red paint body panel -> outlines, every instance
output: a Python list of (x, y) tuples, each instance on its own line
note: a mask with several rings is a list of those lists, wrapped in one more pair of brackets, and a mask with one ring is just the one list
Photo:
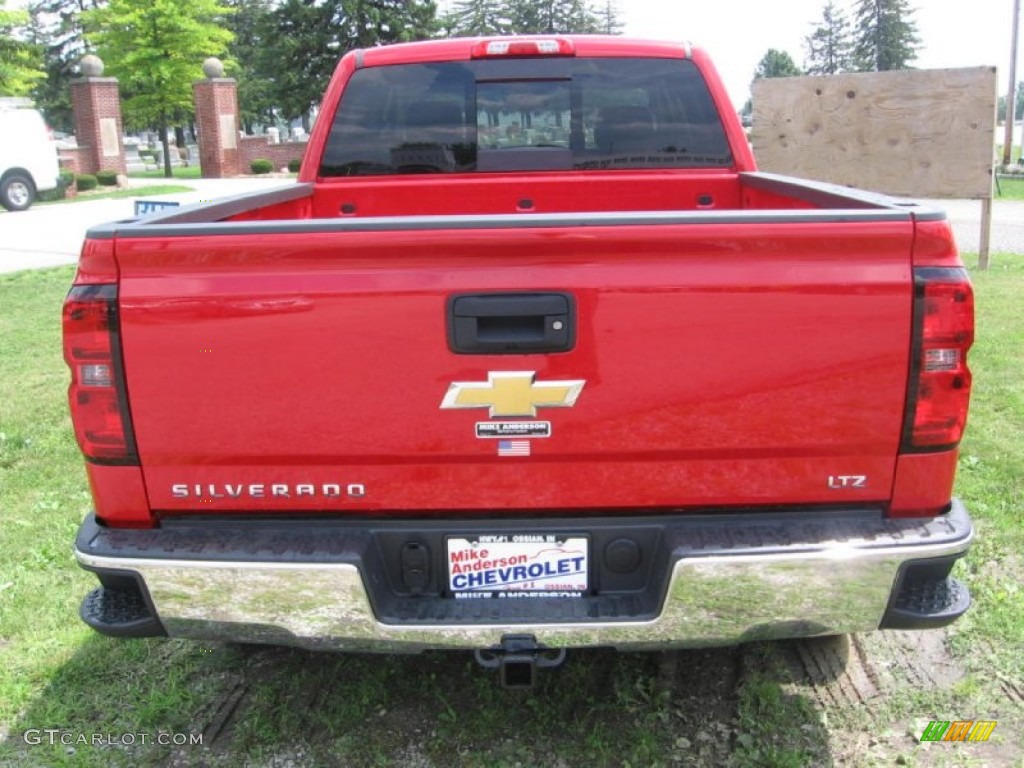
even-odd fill
[(116, 262), (114, 256), (114, 243), (110, 240), (86, 240), (82, 248), (74, 283), (81, 285), (116, 284), (118, 276)]
[(151, 526), (152, 520), (142, 470), (137, 466), (106, 466), (86, 463), (87, 474), (93, 497), (96, 502), (96, 515), (111, 527), (135, 528)]
[[(429, 176), (402, 176), (332, 180), (318, 185), (311, 207), (312, 218), (330, 218), (342, 216), (341, 205), (355, 206), (354, 216), (365, 217), (412, 215), (540, 213), (647, 211), (741, 210), (741, 186), (736, 174), (730, 171), (677, 171), (620, 171), (602, 174), (590, 172), (554, 172), (511, 175), (452, 175), (450, 183), (440, 184)], [(525, 200), (533, 204), (528, 209), (520, 205)], [(711, 202), (700, 202), (706, 196)]]
[(899, 457), (890, 507), (890, 513), (894, 516), (920, 517), (941, 514), (948, 507), (952, 493), (958, 455), (957, 449), (933, 454), (904, 454)]
[[(483, 231), (388, 232), (118, 240), (123, 342), (136, 439), (154, 509), (194, 511), (196, 502), (171, 497), (172, 484), (361, 483), (368, 491), (360, 500), (212, 498), (207, 509), (351, 510), (383, 511), (570, 509), (886, 501), (891, 488), (908, 374), (911, 222), (878, 222), (870, 226), (833, 224), (720, 225)], [(454, 292), (569, 291), (576, 297), (579, 325), (576, 349), (557, 355), (463, 356), (447, 350), (445, 301)], [(539, 380), (586, 379), (575, 408), (543, 410), (538, 418), (553, 422), (553, 437), (536, 441), (530, 458), (497, 457), (494, 441), (475, 438), (474, 423), (486, 420), (486, 411), (441, 411), (439, 402), (454, 381), (485, 381), (489, 371), (537, 370)], [(867, 488), (827, 489), (829, 475), (868, 475)]]
[(948, 220), (919, 222), (915, 228), (914, 267), (932, 267), (959, 268), (963, 267), (954, 239), (951, 226)]

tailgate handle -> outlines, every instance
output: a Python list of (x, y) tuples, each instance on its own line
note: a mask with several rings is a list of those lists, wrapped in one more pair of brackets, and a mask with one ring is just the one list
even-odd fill
[(575, 301), (568, 293), (532, 292), (459, 295), (450, 297), (448, 303), (448, 340), (450, 350), (460, 354), (509, 354), (562, 352), (571, 350), (575, 343)]

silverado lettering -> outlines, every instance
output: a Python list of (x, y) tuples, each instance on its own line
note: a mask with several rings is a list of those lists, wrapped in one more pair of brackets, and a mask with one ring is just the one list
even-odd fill
[(211, 484), (175, 484), (171, 486), (171, 496), (178, 499), (197, 498), (262, 498), (267, 496), (287, 498), (308, 496), (313, 497), (336, 498), (346, 496), (352, 498), (363, 498), (366, 494), (365, 486), (358, 484), (343, 485), (334, 483), (317, 485), (309, 484), (298, 484), (293, 486), (286, 484), (251, 484), (247, 485), (226, 483), (221, 485)]
[[(95, 501), (75, 540), (76, 558), (100, 580), (80, 611), (87, 624), (111, 636), (285, 643), (316, 649), (418, 652), (428, 648), (473, 650), (484, 665), (551, 666), (572, 646), (646, 650), (948, 624), (968, 610), (970, 594), (949, 574), (974, 537), (970, 515), (951, 493), (972, 383), (966, 358), (974, 338), (973, 294), (944, 212), (922, 204), (760, 171), (709, 57), (698, 46), (612, 37), (452, 39), (372, 48), (344, 55), (325, 94), (297, 181), (278, 189), (183, 207), (90, 229), (64, 310), (64, 355), (71, 372), (70, 410)], [(357, 470), (359, 483), (339, 481), (340, 466)], [(216, 358), (194, 354), (217, 339)]]

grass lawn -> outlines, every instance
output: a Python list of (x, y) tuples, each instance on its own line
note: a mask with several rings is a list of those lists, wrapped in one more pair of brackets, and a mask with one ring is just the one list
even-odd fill
[[(172, 175), (174, 179), (201, 179), (201, 169), (197, 164), (196, 166), (180, 167), (172, 167)], [(161, 179), (165, 178), (163, 168), (155, 170), (129, 173), (128, 176), (132, 178), (142, 178)], [(287, 175), (292, 178), (296, 178), (298, 173), (292, 173)]]
[[(815, 766), (834, 760), (838, 764), (968, 765), (975, 759), (974, 745), (931, 745), (931, 754), (907, 749), (876, 764), (872, 751), (894, 728), (909, 743), (903, 732), (915, 718), (1000, 720), (992, 739), (1019, 738), (1024, 700), (1021, 660), (1024, 656), (1024, 527), (1021, 520), (1024, 473), (1024, 256), (996, 255), (988, 272), (974, 272), (978, 309), (978, 340), (970, 356), (975, 379), (971, 421), (962, 449), (957, 489), (977, 521), (978, 539), (958, 570), (976, 597), (974, 607), (948, 634), (953, 656), (965, 675), (951, 686), (928, 688), (904, 680), (896, 692), (860, 706), (818, 704), (807, 687), (797, 696), (770, 674), (770, 661), (734, 680), (722, 665), (737, 654), (757, 662), (774, 644), (759, 644), (747, 650), (688, 651), (669, 674), (655, 654), (573, 653), (565, 669), (546, 676), (532, 692), (504, 692), (463, 653), (400, 657), (330, 654), (162, 640), (112, 640), (93, 633), (76, 617), (79, 604), (96, 580), (74, 564), (71, 542), (91, 500), (66, 408), (67, 375), (61, 356), (60, 307), (74, 273), (71, 267), (0, 274), (0, 708), (0, 765), (54, 766), (277, 765), (653, 766), (658, 765)], [(28, 729), (59, 729), (61, 734), (202, 734), (202, 748), (122, 742), (119, 746), (49, 743), (46, 734), (29, 732), (26, 743)], [(859, 742), (868, 750), (847, 760), (841, 756)]]
[[(197, 179), (201, 178), (201, 169), (199, 165), (181, 166), (172, 167), (172, 177), (176, 179)], [(127, 175), (131, 178), (148, 178), (161, 179), (166, 178), (164, 174), (164, 170), (161, 166), (159, 169), (133, 172)]]
[(37, 205), (53, 205), (105, 199), (116, 199), (168, 194), (192, 191), (192, 187), (177, 184), (166, 184), (164, 185), (151, 185), (126, 189), (120, 189), (108, 192), (94, 192), (80, 193), (74, 197), (60, 200), (36, 202)]
[(1009, 176), (1000, 176), (998, 183), (999, 185), (994, 194), (996, 200), (1024, 200), (1024, 176), (1011, 177)]

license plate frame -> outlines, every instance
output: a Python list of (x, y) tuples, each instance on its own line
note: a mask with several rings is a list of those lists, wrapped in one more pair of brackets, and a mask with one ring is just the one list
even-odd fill
[(587, 534), (559, 534), (508, 533), (504, 534), (451, 534), (445, 539), (446, 579), (449, 592), (455, 599), (488, 598), (506, 599), (523, 598), (584, 597), (591, 585), (590, 569), (591, 539)]

